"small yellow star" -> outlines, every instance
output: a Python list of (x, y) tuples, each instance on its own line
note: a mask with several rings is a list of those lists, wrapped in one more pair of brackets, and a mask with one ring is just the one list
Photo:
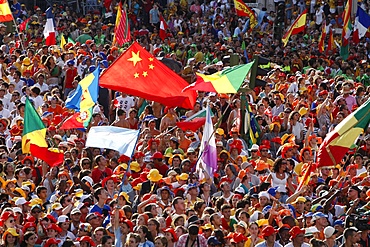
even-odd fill
[(149, 61), (153, 61), (155, 59), (153, 57), (149, 57)]
[(135, 54), (132, 50), (132, 57), (126, 60), (133, 62), (133, 64), (135, 67), (137, 63), (141, 61), (142, 61), (142, 60), (139, 55), (140, 51), (139, 51), (136, 53)]
[(136, 78), (140, 77), (139, 76), (139, 73), (135, 73), (134, 76)]
[(149, 65), (149, 69), (153, 70), (154, 68), (154, 66), (155, 65), (151, 64)]
[(142, 75), (145, 77), (149, 76), (148, 75), (148, 72), (147, 71), (143, 71)]

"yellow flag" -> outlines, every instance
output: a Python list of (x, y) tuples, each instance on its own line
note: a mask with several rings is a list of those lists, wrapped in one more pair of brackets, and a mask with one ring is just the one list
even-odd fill
[(60, 46), (63, 51), (65, 50), (64, 47), (66, 45), (66, 41), (63, 34), (61, 34)]

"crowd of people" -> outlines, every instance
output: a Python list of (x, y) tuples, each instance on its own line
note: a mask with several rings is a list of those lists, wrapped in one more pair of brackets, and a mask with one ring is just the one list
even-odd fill
[[(334, 34), (338, 47), (320, 52), (318, 44), (322, 24), (334, 31), (341, 28), (344, 2), (340, 0), (308, 1), (286, 1), (286, 28), (305, 8), (309, 10), (305, 32), (293, 36), (285, 47), (274, 36), (275, 5), (254, 10), (259, 24), (251, 29), (249, 17), (237, 17), (233, 1), (130, 1), (126, 3), (132, 38), (155, 56), (171, 59), (181, 67), (179, 74), (189, 83), (197, 81), (196, 73), (211, 74), (237, 64), (248, 63), (255, 54), (268, 58), (270, 62), (264, 66), (270, 73), (260, 78), (267, 83), (249, 89), (247, 97), (250, 110), (254, 117), (253, 138), (241, 139), (241, 95), (198, 91), (197, 100), (193, 109), (172, 108), (131, 95), (102, 88), (88, 128), (64, 130), (59, 127), (73, 112), (65, 107), (65, 100), (74, 93), (79, 82), (99, 66), (105, 70), (128, 48), (112, 45), (118, 1), (102, 1), (101, 7), (82, 16), (75, 6), (53, 4), (52, 8), (58, 35), (57, 45), (44, 45), (43, 29), (46, 21), (45, 10), (26, 2), (9, 0), (15, 23), (22, 26), (20, 33), (10, 31), (10, 26), (0, 23), (0, 204), (0, 226), (1, 246), (12, 247), (102, 246), (155, 247), (366, 247), (370, 246), (370, 129), (366, 128), (340, 163), (317, 166), (318, 151), (327, 134), (349, 115), (368, 100), (370, 93), (369, 38), (363, 37), (358, 45), (351, 45), (349, 58), (345, 61), (339, 56), (340, 34)], [(53, 167), (23, 151), (21, 144), (25, 103), (28, 96), (47, 128), (46, 138), (50, 147), (63, 150), (65, 159), (61, 166)], [(208, 106), (212, 109), (217, 151), (217, 170), (213, 175), (196, 168), (201, 151), (202, 127), (195, 131), (177, 128), (175, 124), (204, 110)], [(127, 157), (114, 150), (86, 147), (85, 143), (91, 126), (109, 125), (141, 131), (133, 157)], [(161, 15), (167, 22), (166, 37), (162, 39), (159, 34)], [(308, 168), (314, 167), (307, 183), (301, 183)], [(364, 1), (358, 5), (369, 11), (368, 3)], [(61, 34), (67, 43), (60, 48)]]

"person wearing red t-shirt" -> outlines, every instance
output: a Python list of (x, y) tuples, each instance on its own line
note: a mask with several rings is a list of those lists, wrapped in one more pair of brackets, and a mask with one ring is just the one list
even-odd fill
[(101, 155), (98, 155), (95, 159), (95, 161), (97, 165), (97, 167), (93, 169), (92, 174), (92, 178), (94, 182), (94, 183), (98, 183), (104, 179), (106, 177), (113, 175), (113, 173), (111, 169), (107, 167), (107, 161), (105, 157)]
[(67, 68), (65, 73), (64, 88), (64, 98), (66, 99), (69, 93), (69, 92), (73, 90), (73, 84), (72, 86), (75, 77), (78, 75), (77, 69), (78, 68), (74, 67), (75, 61), (72, 59), (71, 59), (67, 61)]

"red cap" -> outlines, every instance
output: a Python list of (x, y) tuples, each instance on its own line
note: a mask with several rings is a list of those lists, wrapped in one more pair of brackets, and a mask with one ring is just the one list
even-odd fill
[(322, 90), (324, 91), (319, 92), (318, 96), (319, 94), (319, 96), (328, 95), (328, 91), (326, 90)]
[(241, 233), (234, 233), (232, 237), (231, 241), (235, 243), (239, 243), (247, 240), (249, 238), (245, 236)]
[(76, 241), (83, 242), (81, 241), (87, 242), (92, 246), (96, 246), (95, 242), (94, 242), (90, 236), (84, 236), (80, 238), (75, 239), (78, 240)]
[(46, 241), (44, 245), (44, 247), (49, 247), (54, 244), (58, 244), (62, 241), (60, 240), (58, 240), (54, 238), (51, 238), (47, 240)]
[(173, 242), (177, 242), (178, 240), (178, 238), (174, 229), (172, 228), (166, 228), (166, 229), (162, 231), (167, 232), (171, 233), (171, 234), (173, 238)]
[(155, 152), (152, 157), (154, 159), (162, 159), (163, 157), (162, 153), (160, 152)]
[(47, 230), (51, 229), (57, 231), (59, 233), (63, 232), (62, 231), (62, 230), (59, 226), (54, 223), (50, 224), (47, 228)]
[(133, 221), (128, 220), (130, 219), (126, 219), (122, 222), (125, 223), (129, 226), (131, 233), (133, 230), (134, 226), (132, 222)]
[(139, 151), (135, 153), (134, 156), (135, 159), (142, 157), (145, 157), (145, 154), (143, 152)]
[(109, 180), (113, 180), (116, 184), (118, 182), (117, 178), (114, 176), (107, 176), (109, 177), (105, 177), (102, 181), (102, 186), (104, 189), (106, 182)]
[(290, 229), (289, 234), (290, 234), (292, 239), (296, 238), (299, 234), (305, 234), (305, 230), (304, 229), (300, 229), (298, 226), (294, 226), (294, 227)]
[(262, 235), (263, 237), (267, 237), (272, 235), (278, 231), (276, 230), (270, 225), (267, 226), (265, 226), (262, 231)]

